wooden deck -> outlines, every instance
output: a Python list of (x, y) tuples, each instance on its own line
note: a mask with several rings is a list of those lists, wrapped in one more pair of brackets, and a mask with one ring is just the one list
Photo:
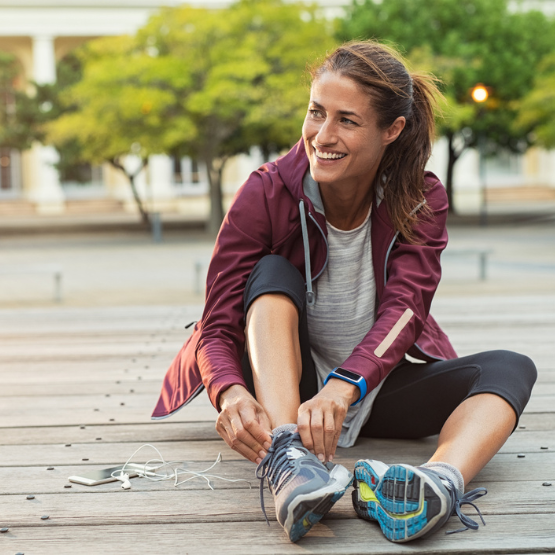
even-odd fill
[[(519, 429), (471, 485), (488, 487), (489, 494), (478, 502), (488, 525), (477, 531), (445, 536), (441, 531), (432, 538), (398, 546), (385, 540), (376, 525), (357, 519), (347, 494), (321, 523), (296, 545), (290, 544), (277, 524), (270, 495), (266, 492), (266, 505), (271, 524), (268, 528), (260, 509), (258, 485), (253, 466), (228, 449), (214, 431), (215, 412), (204, 395), (167, 422), (151, 422), (149, 418), (166, 368), (187, 335), (182, 325), (198, 317), (200, 308), (148, 307), (94, 309), (54, 308), (0, 311), (0, 527), (10, 529), (0, 534), (0, 554), (73, 554), (296, 553), (555, 553), (555, 297), (439, 298), (433, 312), (448, 331), (461, 355), (489, 348), (509, 348), (530, 355), (539, 367), (540, 377)], [(175, 488), (170, 482), (154, 483), (139, 478), (132, 480), (132, 489), (124, 492), (117, 483), (93, 487), (68, 484), (68, 476), (123, 463), (143, 443), (153, 443), (167, 460), (188, 462), (187, 467), (198, 470), (208, 467), (221, 451), (224, 460), (213, 471), (225, 477), (250, 479), (252, 485), (214, 481), (214, 492), (200, 479)], [(435, 439), (419, 441), (360, 441), (353, 449), (341, 451), (337, 461), (352, 467), (357, 458), (370, 457), (390, 462), (422, 463), (433, 452)], [(144, 462), (155, 454), (144, 450), (134, 461)], [(457, 519), (451, 519), (447, 529), (460, 527)]]

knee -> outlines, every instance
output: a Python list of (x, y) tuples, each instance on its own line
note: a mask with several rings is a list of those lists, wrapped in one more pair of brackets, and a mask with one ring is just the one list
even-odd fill
[(245, 313), (249, 310), (254, 301), (264, 297), (269, 298), (274, 297), (269, 301), (274, 303), (276, 296), (284, 295), (295, 305), (298, 312), (300, 312), (304, 309), (305, 297), (305, 287), (303, 278), (298, 269), (294, 266), (284, 257), (277, 255), (267, 255), (258, 261), (250, 275), (245, 288), (244, 297)]
[(537, 378), (537, 369), (533, 361), (527, 356), (515, 352), (504, 350), (499, 350), (492, 353), (497, 357), (500, 362), (500, 367), (508, 382), (518, 384), (529, 400), (532, 390)]
[(265, 281), (272, 285), (276, 284), (286, 284), (289, 288), (293, 286), (304, 289), (304, 281), (300, 272), (291, 262), (282, 256), (281, 255), (267, 255), (260, 259), (255, 266), (251, 275), (255, 279)]

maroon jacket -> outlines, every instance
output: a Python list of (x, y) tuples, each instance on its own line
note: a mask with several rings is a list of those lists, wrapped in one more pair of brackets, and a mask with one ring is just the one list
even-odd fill
[[(288, 154), (254, 172), (238, 191), (221, 227), (208, 271), (206, 301), (203, 316), (167, 371), (159, 400), (151, 418), (155, 419), (167, 417), (189, 402), (205, 387), (214, 406), (219, 410), (219, 395), (233, 384), (245, 385), (241, 368), (245, 342), (244, 330), (243, 295), (245, 284), (255, 264), (265, 255), (276, 254), (286, 257), (305, 277), (305, 268), (300, 209), (305, 210), (309, 240), (312, 279), (320, 275), (327, 261), (326, 221), (303, 192), (303, 178), (308, 168), (308, 161), (303, 144), (301, 140)], [(425, 198), (434, 215), (433, 219), (422, 219), (414, 229), (421, 244), (412, 245), (400, 240), (389, 218), (385, 201), (374, 205), (371, 216), (372, 253), (377, 295), (377, 311), (374, 326), (341, 367), (364, 376), (369, 392), (381, 382), (406, 353), (420, 360), (429, 361), (453, 358), (457, 356), (447, 337), (428, 313), (441, 275), (440, 254), (447, 244), (446, 220), (448, 204), (445, 189), (434, 174), (426, 172), (426, 181), (430, 186)]]

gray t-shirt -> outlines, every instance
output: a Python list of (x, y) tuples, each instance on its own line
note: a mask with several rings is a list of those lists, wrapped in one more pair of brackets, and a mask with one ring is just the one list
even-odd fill
[[(327, 266), (314, 284), (316, 299), (313, 307), (307, 307), (308, 324), (312, 356), (317, 370), (319, 389), (323, 388), (323, 382), (332, 369), (342, 364), (351, 354), (353, 350), (362, 340), (374, 324), (376, 295), (376, 288), (372, 263), (370, 210), (364, 222), (355, 229), (344, 232), (327, 223), (329, 256)], [(362, 427), (369, 417), (374, 400), (382, 384), (370, 392), (360, 404), (349, 408), (338, 444), (341, 447), (349, 447), (354, 444)], [(318, 211), (324, 212), (318, 187), (307, 172), (309, 177), (305, 179), (305, 191)]]

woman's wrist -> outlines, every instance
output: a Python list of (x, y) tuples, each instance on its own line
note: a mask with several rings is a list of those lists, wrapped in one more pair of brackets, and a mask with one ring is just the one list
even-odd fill
[(360, 396), (360, 389), (355, 385), (351, 383), (332, 376), (329, 380), (325, 387), (333, 390), (335, 395), (339, 395), (340, 397), (344, 398), (349, 406), (359, 400)]

